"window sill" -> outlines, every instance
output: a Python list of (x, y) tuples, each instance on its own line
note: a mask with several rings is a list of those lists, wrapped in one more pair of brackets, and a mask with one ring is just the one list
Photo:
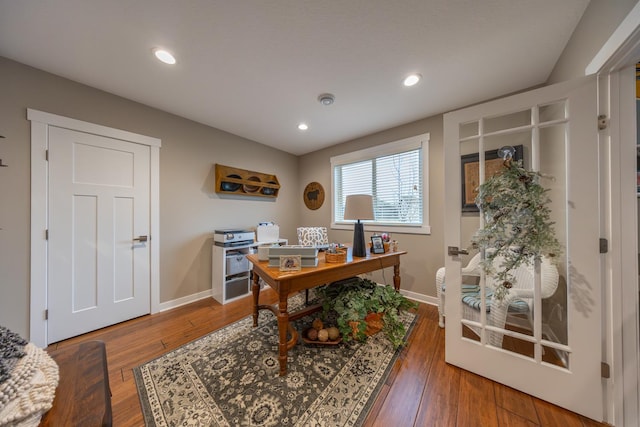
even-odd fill
[[(393, 224), (376, 223), (374, 224), (363, 223), (365, 232), (383, 232), (402, 234), (429, 235), (431, 234), (431, 229), (429, 225), (417, 226), (408, 226)], [(354, 223), (332, 223), (330, 227), (331, 229), (340, 230), (353, 230), (354, 226)]]

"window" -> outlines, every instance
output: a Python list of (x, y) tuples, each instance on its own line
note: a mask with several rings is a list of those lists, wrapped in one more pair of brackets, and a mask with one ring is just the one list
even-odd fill
[(375, 220), (365, 222), (365, 228), (374, 231), (403, 232), (425, 234), (430, 232), (428, 224), (428, 201), (427, 192), (428, 146), (429, 134), (425, 134), (363, 150), (331, 158), (332, 176), (333, 228), (351, 228), (352, 221), (344, 220), (344, 211), (346, 196), (353, 194), (368, 194), (373, 195)]

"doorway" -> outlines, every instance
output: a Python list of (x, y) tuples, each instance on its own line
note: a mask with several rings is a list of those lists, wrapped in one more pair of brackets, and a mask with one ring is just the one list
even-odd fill
[[(86, 154), (103, 144), (103, 148), (111, 149), (120, 144), (141, 147), (148, 165), (146, 176), (146, 191), (148, 198), (148, 210), (142, 214), (148, 224), (145, 228), (147, 240), (144, 244), (147, 255), (136, 268), (145, 270), (148, 279), (145, 311), (153, 313), (159, 311), (159, 205), (158, 197), (159, 181), (159, 150), (161, 143), (158, 139), (51, 114), (35, 110), (27, 109), (27, 117), (31, 122), (31, 277), (30, 340), (43, 348), (53, 341), (48, 331), (48, 318), (53, 289), (50, 282), (52, 269), (59, 267), (58, 262), (51, 257), (66, 256), (59, 248), (53, 251), (49, 244), (48, 236), (53, 212), (50, 186), (53, 182), (48, 158), (56, 133), (61, 133), (87, 139), (74, 147)], [(76, 291), (69, 299), (74, 299), (74, 311), (79, 313), (88, 309), (94, 305), (92, 301), (96, 299), (95, 287), (90, 286)], [(115, 157), (123, 159), (129, 156), (125, 150), (110, 150)], [(122, 290), (113, 300), (128, 301), (129, 297)], [(89, 198), (82, 198), (78, 207), (90, 208)], [(116, 202), (122, 209), (130, 205), (123, 197)], [(131, 251), (138, 249), (132, 240), (138, 236), (130, 236), (129, 243)], [(101, 258), (101, 249), (96, 248), (94, 258)], [(67, 238), (73, 234), (62, 228), (62, 232)], [(134, 310), (128, 315), (135, 317), (138, 312)], [(78, 224), (88, 225), (86, 221)], [(95, 328), (102, 327), (94, 323)], [(61, 152), (55, 148), (53, 152)]]

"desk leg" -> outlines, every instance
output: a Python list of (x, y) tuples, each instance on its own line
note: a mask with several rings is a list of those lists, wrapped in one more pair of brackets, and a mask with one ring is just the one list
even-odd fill
[(394, 265), (394, 275), (393, 277), (394, 287), (396, 291), (399, 291), (400, 287), (400, 266), (401, 265), (398, 264)]
[(281, 293), (279, 303), (279, 313), (277, 317), (279, 336), (279, 362), (280, 370), (279, 375), (282, 376), (286, 375), (287, 371), (287, 356), (288, 352), (287, 345), (287, 334), (289, 322), (289, 318), (287, 302), (287, 295)]
[(256, 327), (258, 326), (258, 316), (259, 310), (258, 306), (259, 300), (260, 288), (259, 279), (260, 279), (259, 275), (253, 272), (252, 288), (253, 302), (253, 326)]

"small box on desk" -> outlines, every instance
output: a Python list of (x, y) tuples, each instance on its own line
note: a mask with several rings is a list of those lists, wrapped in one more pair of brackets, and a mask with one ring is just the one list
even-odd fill
[(273, 247), (269, 247), (269, 267), (280, 267), (280, 256), (295, 255), (301, 255), (301, 267), (316, 267), (318, 263), (318, 249), (314, 247), (294, 245), (285, 245), (287, 246)]
[(279, 226), (274, 224), (259, 224), (256, 231), (257, 235), (257, 241), (261, 243), (265, 243), (276, 242), (279, 240)]

